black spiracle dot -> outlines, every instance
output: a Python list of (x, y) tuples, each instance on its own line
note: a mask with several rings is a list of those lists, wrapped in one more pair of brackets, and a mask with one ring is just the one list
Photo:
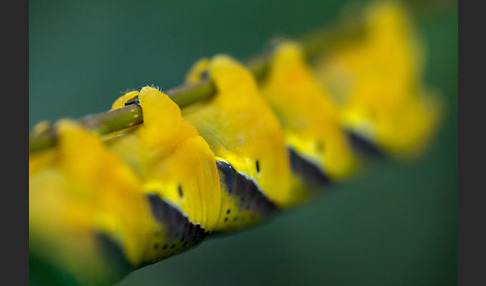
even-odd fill
[(224, 222), (227, 222), (228, 221), (228, 217), (227, 216), (224, 220)]
[(179, 195), (182, 200), (183, 197), (183, 190), (181, 185), (178, 185), (178, 189)]
[(318, 141), (316, 144), (316, 148), (318, 152), (323, 152), (324, 150), (324, 143), (322, 141)]
[(256, 168), (257, 174), (260, 174), (260, 167), (259, 160), (256, 160)]
[(175, 248), (175, 244), (172, 244), (171, 247), (171, 249), (174, 249)]
[(201, 72), (199, 76), (201, 80), (208, 79), (209, 77), (209, 71), (207, 70), (205, 70)]
[(169, 245), (165, 244), (163, 246), (163, 250), (166, 250), (168, 246)]
[(230, 214), (231, 210), (229, 208), (226, 212), (226, 214)]

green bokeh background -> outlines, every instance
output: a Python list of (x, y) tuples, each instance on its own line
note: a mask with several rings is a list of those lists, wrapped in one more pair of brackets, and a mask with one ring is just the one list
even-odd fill
[[(303, 206), (282, 214), (263, 226), (227, 237), (207, 241), (190, 251), (132, 273), (117, 285), (189, 285), (194, 283), (206, 285), (457, 285), (457, 235), (458, 225), (457, 202), (458, 178), (458, 26), (457, 3), (427, 1), (438, 5), (433, 9), (424, 8), (417, 15), (417, 24), (424, 38), (427, 50), (425, 83), (439, 90), (447, 103), (448, 112), (437, 139), (424, 158), (412, 165), (400, 166), (381, 162), (364, 176), (338, 186), (331, 192)], [(113, 100), (126, 90), (138, 89), (149, 83), (166, 90), (181, 84), (188, 69), (199, 58), (225, 52), (242, 60), (260, 51), (267, 40), (278, 33), (297, 36), (316, 27), (332, 23), (351, 1), (184, 1), (46, 1), (34, 0), (29, 2), (29, 128), (41, 120), (54, 120), (64, 117), (76, 118), (109, 109)]]

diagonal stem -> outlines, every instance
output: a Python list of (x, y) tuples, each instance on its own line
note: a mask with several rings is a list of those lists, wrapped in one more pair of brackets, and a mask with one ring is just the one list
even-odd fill
[[(336, 26), (322, 28), (300, 37), (297, 41), (301, 44), (305, 56), (309, 59), (332, 48), (343, 40), (358, 39), (363, 33), (364, 29), (359, 17), (350, 17), (353, 20), (339, 21)], [(92, 115), (88, 115), (78, 120), (85, 127), (100, 135), (104, 135), (143, 123), (143, 115), (141, 107), (137, 104), (131, 104), (121, 108)], [(214, 84), (208, 80), (202, 80), (196, 84), (184, 85), (177, 87), (165, 92), (172, 100), (182, 108), (194, 102), (210, 98), (216, 91)], [(48, 128), (46, 131), (39, 134), (30, 133), (29, 140), (29, 154), (53, 147), (57, 144), (57, 136), (55, 128)], [(271, 53), (271, 48), (270, 50), (255, 56), (247, 61), (247, 66), (258, 81), (265, 77)], [(275, 44), (282, 39), (278, 39), (272, 43)], [(358, 10), (355, 14), (359, 16)]]

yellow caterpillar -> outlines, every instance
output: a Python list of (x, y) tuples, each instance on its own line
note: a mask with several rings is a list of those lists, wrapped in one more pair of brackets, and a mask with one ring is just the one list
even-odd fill
[[(398, 157), (416, 154), (427, 142), (437, 124), (438, 106), (422, 93), (420, 79), (414, 67), (416, 56), (408, 54), (412, 48), (406, 45), (410, 40), (407, 33), (388, 32), (394, 27), (404, 28), (400, 5), (371, 7), (371, 23), (377, 22), (363, 43), (342, 49), (313, 67), (308, 66), (298, 42), (283, 41), (273, 49), (266, 77), (259, 84), (245, 66), (227, 55), (220, 55), (198, 61), (187, 75), (186, 84), (209, 78), (216, 88), (216, 94), (208, 100), (197, 102), (181, 110), (166, 94), (152, 87), (126, 93), (113, 103), (112, 111), (137, 101), (143, 111), (143, 124), (104, 136), (97, 135), (71, 120), (61, 119), (54, 126), (59, 138), (56, 148), (29, 155), (29, 257), (51, 282), (87, 285), (101, 285), (114, 283), (135, 269), (157, 262), (195, 246), (206, 238), (219, 233), (229, 233), (253, 227), (280, 211), (295, 206), (353, 174), (365, 164), (361, 148)], [(388, 64), (389, 59), (374, 51), (397, 44), (400, 48), (392, 60), (411, 66), (404, 67)], [(350, 78), (357, 82), (336, 95), (329, 85), (341, 85)], [(378, 75), (367, 70), (374, 67), (387, 75), (387, 82), (377, 82)], [(41, 123), (34, 128), (33, 133), (42, 133), (46, 127)]]
[(332, 95), (340, 111), (340, 121), (344, 129), (348, 130), (355, 140), (371, 142), (382, 152), (399, 160), (410, 160), (420, 155), (429, 139), (433, 135), (443, 107), (438, 97), (422, 84), (423, 54), (418, 35), (413, 28), (412, 21), (403, 4), (393, 1), (376, 1), (367, 6), (363, 14), (364, 22), (364, 36), (350, 45), (343, 44), (316, 60), (313, 71), (321, 86)]

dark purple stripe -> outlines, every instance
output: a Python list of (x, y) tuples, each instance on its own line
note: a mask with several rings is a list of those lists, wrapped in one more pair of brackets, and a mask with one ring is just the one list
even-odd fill
[(267, 216), (273, 213), (278, 209), (276, 205), (267, 198), (258, 187), (253, 180), (251, 180), (236, 171), (229, 163), (222, 161), (217, 161), (217, 165), (219, 172), (221, 184), (228, 194), (237, 198), (239, 202), (239, 208), (243, 210), (251, 210), (257, 214)]
[(288, 147), (287, 149), (289, 153), (290, 161), (291, 165), (292, 173), (301, 179), (306, 189), (313, 191), (317, 190), (324, 186), (331, 184), (331, 180), (326, 173), (314, 164), (302, 157), (292, 148)]
[(167, 227), (167, 236), (166, 238), (169, 244), (172, 242), (181, 242), (184, 247), (188, 247), (193, 246), (203, 240), (207, 233), (199, 224), (193, 225), (181, 212), (171, 205), (163, 200), (156, 194), (147, 194), (147, 197), (150, 203), (152, 214), (156, 220)]
[(346, 130), (346, 133), (349, 141), (353, 149), (357, 151), (360, 154), (365, 156), (372, 157), (381, 158), (386, 157), (384, 152), (375, 144), (368, 139), (361, 135), (355, 132), (350, 130)]

